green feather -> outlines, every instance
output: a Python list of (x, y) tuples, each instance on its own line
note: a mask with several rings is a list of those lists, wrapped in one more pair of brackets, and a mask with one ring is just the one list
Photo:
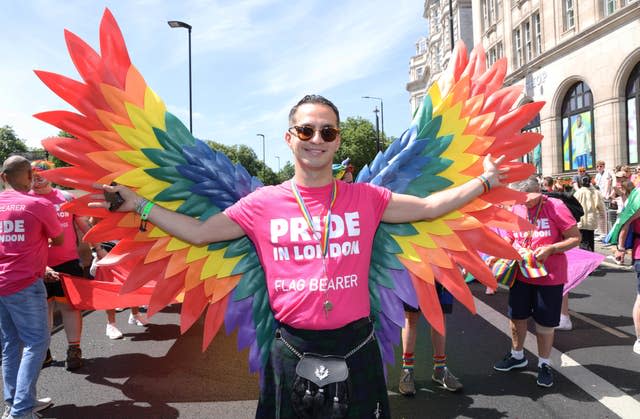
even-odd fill
[(190, 188), (193, 184), (193, 182), (189, 180), (183, 179), (177, 181), (166, 188), (160, 192), (154, 197), (153, 201), (164, 202), (168, 202), (178, 200), (185, 200), (194, 194), (190, 192)]
[(442, 118), (441, 116), (438, 116), (421, 127), (417, 135), (417, 139), (425, 139), (432, 140), (436, 139), (439, 130), (441, 126)]
[(433, 193), (447, 188), (454, 184), (453, 182), (443, 177), (427, 174), (422, 174), (415, 179), (410, 183), (405, 191), (406, 194), (408, 194), (420, 197), (425, 197)]
[[(253, 269), (257, 266), (260, 266), (260, 261), (255, 252), (253, 252), (248, 254), (244, 257), (238, 261), (232, 272), (232, 275), (236, 275), (248, 272), (249, 270)], [(262, 272), (262, 269), (259, 270)]]
[(202, 196), (198, 195), (192, 193), (178, 208), (177, 211), (183, 214), (185, 214), (193, 217), (197, 217), (204, 212), (212, 205), (209, 199)]
[(244, 236), (236, 240), (231, 241), (229, 246), (224, 256), (226, 258), (231, 258), (239, 256), (246, 254), (250, 252), (254, 249), (254, 246), (250, 239), (246, 236)]
[(382, 229), (386, 233), (398, 236), (409, 236), (416, 235), (419, 233), (412, 224), (408, 223), (397, 223), (399, 224), (391, 223), (381, 223), (378, 230)]
[(179, 173), (175, 167), (160, 167), (156, 168), (152, 168), (146, 169), (144, 171), (151, 176), (162, 181), (173, 184), (180, 181), (184, 179), (184, 176)]
[(378, 285), (383, 286), (386, 288), (393, 289), (395, 288), (394, 284), (393, 279), (387, 268), (377, 263), (372, 263), (370, 271), (370, 277), (375, 278)]
[(242, 278), (236, 287), (234, 294), (234, 301), (239, 301), (255, 294), (261, 289), (265, 287), (264, 271), (261, 269), (254, 268), (243, 273)]
[(159, 166), (163, 167), (170, 166), (177, 166), (185, 164), (186, 162), (182, 155), (177, 152), (169, 152), (165, 150), (156, 149), (152, 148), (144, 148), (139, 150), (150, 160)]
[(156, 132), (156, 136), (162, 143), (166, 149), (179, 151), (185, 146), (189, 146), (195, 144), (195, 139), (189, 131), (179, 119), (168, 111), (165, 115), (166, 135), (158, 135)]

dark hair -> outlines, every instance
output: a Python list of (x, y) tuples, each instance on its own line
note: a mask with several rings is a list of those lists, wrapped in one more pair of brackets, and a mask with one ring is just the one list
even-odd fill
[(589, 187), (591, 184), (591, 177), (587, 174), (586, 174), (580, 178), (581, 186), (584, 187)]
[(289, 115), (289, 124), (293, 125), (295, 121), (294, 120), (295, 113), (296, 113), (299, 106), (306, 104), (320, 104), (328, 106), (332, 109), (336, 116), (337, 121), (337, 125), (339, 128), (340, 122), (339, 111), (335, 105), (331, 101), (320, 95), (305, 95), (298, 103), (291, 108)]

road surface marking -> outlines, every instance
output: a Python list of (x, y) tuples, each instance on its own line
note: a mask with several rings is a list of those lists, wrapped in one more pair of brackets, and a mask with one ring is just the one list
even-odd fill
[(570, 310), (570, 314), (574, 317), (579, 319), (596, 327), (615, 336), (619, 338), (628, 338), (633, 336), (625, 333), (605, 325), (584, 315)]
[[(636, 417), (640, 411), (640, 403), (633, 398), (610, 383), (581, 365), (571, 357), (561, 352), (554, 347), (551, 354), (551, 358), (557, 372), (571, 381), (607, 408), (620, 417)], [(511, 331), (508, 318), (480, 300), (474, 297), (478, 315), (483, 318), (511, 339)], [(527, 331), (524, 348), (537, 355), (537, 344), (535, 336), (531, 332)]]

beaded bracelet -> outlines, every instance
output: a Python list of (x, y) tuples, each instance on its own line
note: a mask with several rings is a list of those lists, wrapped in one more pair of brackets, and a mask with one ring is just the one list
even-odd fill
[(479, 175), (478, 178), (481, 182), (483, 187), (483, 193), (486, 193), (490, 191), (491, 189), (491, 185), (489, 181), (485, 176), (481, 175)]
[(156, 204), (150, 201), (147, 201), (144, 207), (140, 213), (141, 217), (141, 220), (139, 230), (143, 232), (146, 231), (147, 221), (149, 215), (152, 208), (152, 207)]

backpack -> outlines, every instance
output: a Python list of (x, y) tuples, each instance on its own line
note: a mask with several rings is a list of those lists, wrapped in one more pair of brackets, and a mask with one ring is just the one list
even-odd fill
[(583, 215), (584, 215), (584, 211), (580, 203), (574, 196), (567, 194), (559, 192), (543, 192), (543, 194), (547, 196), (552, 198), (556, 198), (562, 200), (569, 210), (578, 223)]

